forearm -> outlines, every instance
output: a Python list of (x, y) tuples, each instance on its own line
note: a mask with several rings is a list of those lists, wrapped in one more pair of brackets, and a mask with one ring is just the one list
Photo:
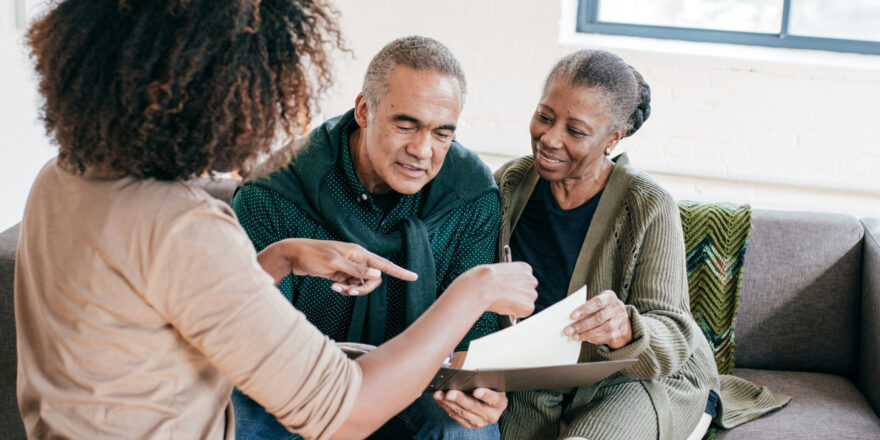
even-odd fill
[(257, 258), (258, 262), (265, 272), (271, 276), (275, 285), (281, 282), (282, 279), (291, 273), (291, 266), (288, 257), (285, 253), (285, 248), (282, 242), (277, 242), (268, 246), (258, 253)]
[(336, 433), (333, 438), (360, 438), (368, 435), (415, 400), (430, 382), (445, 358), (449, 355), (471, 326), (489, 305), (484, 294), (453, 287), (438, 298), (434, 305), (404, 332), (367, 354), (356, 359), (363, 372), (363, 382), (355, 404), (348, 419)]

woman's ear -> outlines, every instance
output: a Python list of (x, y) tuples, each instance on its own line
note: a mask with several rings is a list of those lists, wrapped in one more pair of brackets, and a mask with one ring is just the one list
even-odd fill
[(356, 97), (354, 113), (355, 118), (360, 128), (366, 128), (368, 123), (369, 117), (369, 105), (363, 93), (359, 93), (357, 97)]
[(604, 154), (607, 156), (609, 156), (620, 140), (625, 136), (626, 130), (619, 130), (613, 133), (612, 133), (607, 142), (605, 147)]

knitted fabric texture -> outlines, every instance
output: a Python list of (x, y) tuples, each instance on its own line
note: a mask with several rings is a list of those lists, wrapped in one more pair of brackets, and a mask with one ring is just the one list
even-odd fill
[[(707, 339), (714, 355), (719, 374), (731, 374), (734, 367), (735, 328), (741, 284), (743, 264), (751, 228), (751, 211), (748, 205), (717, 204), (680, 201), (679, 206), (685, 240), (687, 269), (691, 312)], [(703, 439), (710, 440), (715, 439), (716, 427), (711, 425)]]
[(748, 205), (715, 204), (681, 201), (679, 207), (685, 241), (687, 269), (691, 311), (696, 321), (708, 340), (714, 355), (719, 374), (731, 374), (734, 367), (735, 328), (744, 259), (751, 227), (751, 211)]

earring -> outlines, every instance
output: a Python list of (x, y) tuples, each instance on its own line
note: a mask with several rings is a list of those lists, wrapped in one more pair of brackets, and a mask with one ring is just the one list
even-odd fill
[(611, 149), (610, 148), (606, 148), (604, 152), (605, 156), (610, 156), (611, 152)]

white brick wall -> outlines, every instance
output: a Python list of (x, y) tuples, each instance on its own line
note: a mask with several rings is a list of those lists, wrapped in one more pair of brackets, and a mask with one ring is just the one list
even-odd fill
[[(558, 58), (578, 48), (592, 46), (614, 51), (642, 72), (653, 88), (653, 115), (641, 131), (621, 144), (637, 165), (650, 172), (678, 198), (751, 203), (754, 207), (845, 212), (860, 216), (880, 216), (880, 142), (873, 134), (880, 95), (880, 57), (816, 52), (573, 34), (575, 0), (333, 0), (342, 14), (341, 24), (354, 56), (337, 54), (337, 84), (322, 101), (323, 114), (328, 117), (345, 111), (353, 104), (369, 59), (387, 42), (402, 35), (419, 34), (434, 37), (448, 45), (461, 61), (468, 75), (469, 92), (458, 135), (464, 144), (480, 152), (489, 164), (497, 167), (509, 157), (529, 153), (528, 122), (538, 98), (544, 76)], [(36, 118), (37, 101), (29, 62), (24, 58), (19, 33), (15, 28), (13, 2), (0, 2), (0, 130), (5, 136), (0, 155), (1, 230), (20, 220), (28, 187), (41, 166), (54, 152)], [(27, 0), (29, 10), (43, 0)]]
[(451, 48), (461, 62), (468, 76), (469, 90), (457, 137), (467, 146), (482, 153), (489, 163), (496, 166), (509, 157), (529, 153), (528, 124), (547, 71), (560, 56), (582, 47), (597, 47), (616, 52), (641, 72), (652, 86), (652, 117), (635, 136), (622, 142), (621, 149), (630, 152), (636, 164), (649, 172), (679, 198), (748, 203), (760, 208), (836, 211), (861, 216), (880, 216), (880, 142), (873, 134), (880, 95), (880, 56), (675, 42), (574, 34), (573, 13), (577, 0), (449, 0), (441, 2), (422, 0), (336, 0), (343, 30), (355, 57), (340, 56), (336, 87), (321, 105), (327, 117), (344, 111), (351, 106), (370, 58), (388, 41), (404, 35), (419, 34), (436, 38)]
[(22, 32), (18, 27), (16, 21), (16, 3), (12, 0), (0, 0), (0, 133), (2, 137), (0, 144), (0, 224), (0, 232), (18, 222), (22, 216), (26, 199), (33, 180), (39, 170), (48, 159), (56, 154), (56, 150), (44, 135), (45, 131), (42, 124), (37, 118), (38, 101), (33, 70), (22, 44)]

